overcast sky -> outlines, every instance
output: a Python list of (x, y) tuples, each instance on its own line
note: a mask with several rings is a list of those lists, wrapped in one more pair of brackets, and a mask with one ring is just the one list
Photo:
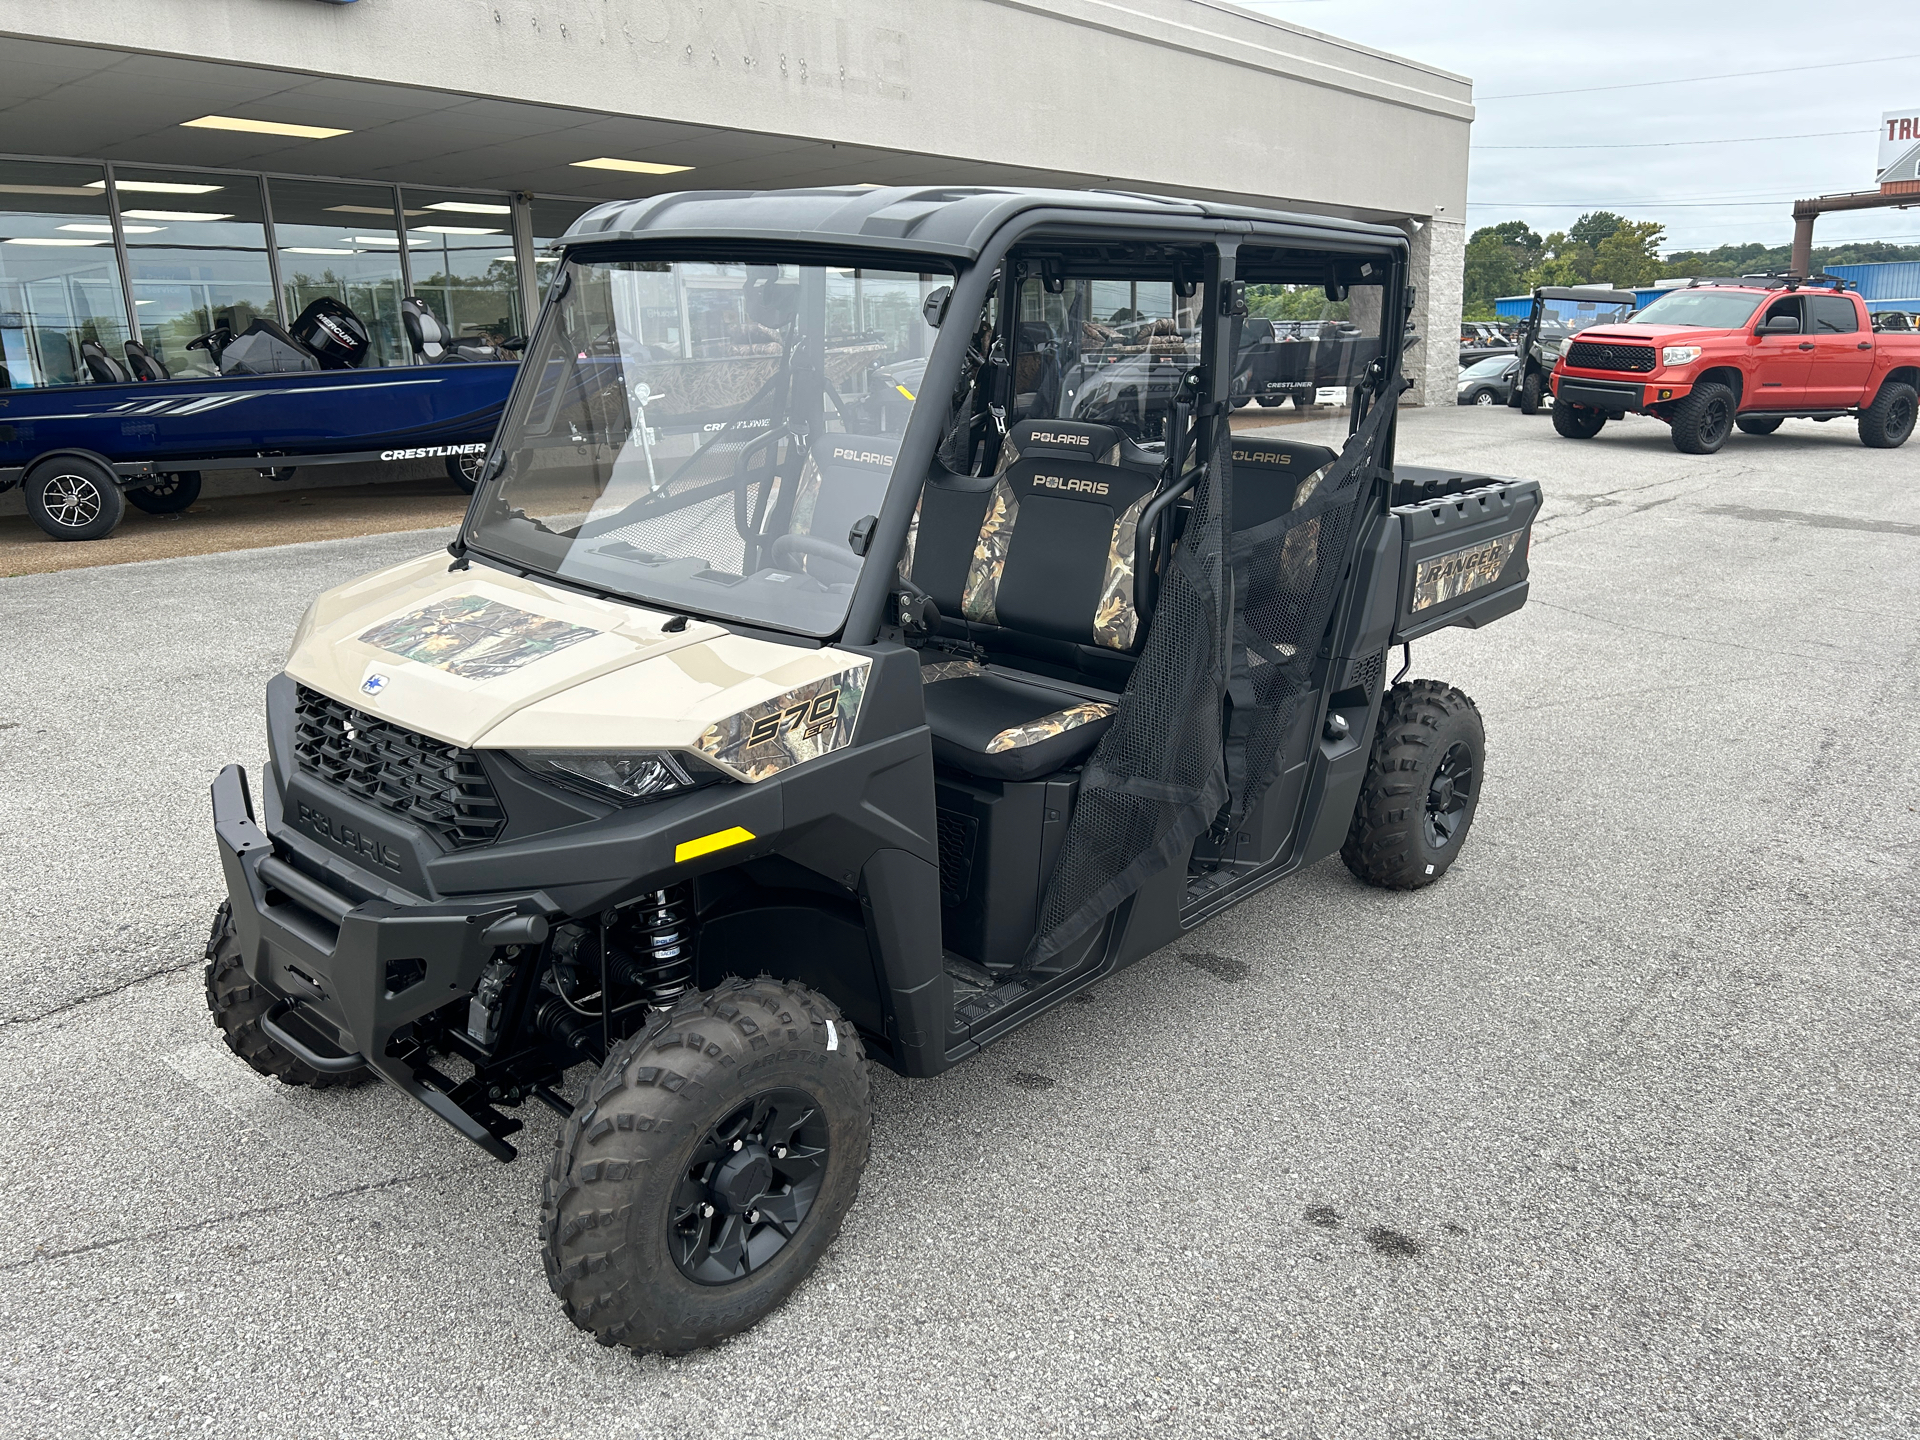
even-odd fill
[[(1598, 207), (1667, 225), (1667, 251), (1750, 241), (1779, 245), (1792, 240), (1792, 199), (1874, 187), (1876, 125), (1883, 110), (1920, 106), (1920, 3), (1822, 7), (1765, 0), (1675, 0), (1564, 9), (1550, 3), (1472, 4), (1457, 0), (1237, 0), (1248, 8), (1468, 76), (1476, 83), (1468, 227), (1523, 217), (1543, 235)], [(1814, 243), (1873, 238), (1920, 245), (1920, 208), (1823, 216)], [(1629, 89), (1584, 88), (1861, 60), (1874, 56), (1897, 57), (1868, 64)], [(1746, 142), (1674, 145), (1667, 142), (1736, 139)]]

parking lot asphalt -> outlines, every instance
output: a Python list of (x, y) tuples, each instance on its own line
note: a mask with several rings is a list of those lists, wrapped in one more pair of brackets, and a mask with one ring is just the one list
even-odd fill
[(1631, 420), (1577, 443), (1514, 411), (1465, 409), (1407, 415), (1400, 456), (1541, 479), (1530, 605), (1485, 633), (1458, 631), (1415, 645), (1415, 673), (1456, 682), (1479, 702), (1490, 742), (1484, 796), (1465, 854), (1439, 885), (1410, 895), (1364, 889), (1334, 859), (1245, 903), (937, 1080), (908, 1082), (876, 1069), (874, 1158), (840, 1241), (788, 1305), (747, 1336), (679, 1361), (600, 1349), (564, 1321), (543, 1283), (533, 1222), (552, 1117), (531, 1113), (520, 1163), (500, 1167), (390, 1088), (308, 1094), (262, 1081), (218, 1045), (203, 1005), (198, 955), (220, 890), (204, 795), (219, 765), (263, 760), (262, 691), (314, 592), (444, 541), (424, 531), (0, 581), (9, 677), (0, 699), (0, 911), (13, 944), (0, 981), (0, 1433), (41, 1436), (804, 1436), (1898, 1437), (1920, 1430), (1920, 1237), (1920, 989), (1915, 964), (1920, 738), (1914, 617), (1920, 610), (1920, 449), (1867, 451), (1847, 423), (1798, 422), (1704, 458), (1677, 455), (1656, 422)]

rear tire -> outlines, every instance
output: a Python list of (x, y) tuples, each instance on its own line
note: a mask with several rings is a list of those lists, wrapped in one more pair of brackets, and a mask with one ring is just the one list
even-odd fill
[(1552, 422), (1557, 433), (1565, 438), (1590, 439), (1597, 435), (1607, 422), (1607, 414), (1603, 411), (1561, 403), (1554, 405), (1551, 411)]
[(1277, 408), (1284, 403), (1285, 397), (1259, 396), (1256, 403), (1263, 408)]
[(1736, 417), (1735, 424), (1738, 430), (1748, 435), (1763, 436), (1776, 432), (1784, 422), (1784, 417), (1771, 418), (1751, 416)]
[(1673, 405), (1671, 427), (1673, 445), (1683, 454), (1712, 454), (1722, 447), (1732, 432), (1735, 415), (1735, 398), (1731, 388), (1723, 384), (1710, 382), (1695, 387), (1690, 393)]
[(149, 514), (169, 514), (185, 512), (198, 498), (202, 487), (201, 474), (195, 470), (165, 474), (151, 485), (126, 491), (126, 499), (135, 507)]
[(126, 501), (116, 476), (99, 462), (79, 457), (57, 457), (41, 463), (28, 474), (24, 484), (26, 507), (31, 520), (45, 533), (57, 540), (94, 540), (110, 534), (124, 516)]
[(1543, 378), (1538, 370), (1527, 373), (1521, 389), (1520, 408), (1523, 414), (1530, 416), (1538, 414), (1542, 406), (1544, 389)]
[(280, 998), (255, 983), (243, 968), (229, 902), (223, 902), (217, 910), (206, 949), (205, 983), (207, 1006), (229, 1049), (258, 1072), (289, 1085), (314, 1088), (347, 1087), (363, 1084), (373, 1077), (366, 1068), (343, 1073), (318, 1072), (270, 1039), (260, 1027), (260, 1019)]
[(1857, 422), (1862, 443), (1871, 448), (1898, 448), (1909, 438), (1915, 428), (1916, 414), (1916, 392), (1913, 386), (1900, 382), (1883, 384), (1872, 404), (1860, 413)]
[(687, 995), (645, 1032), (618, 1044), (557, 1138), (543, 1190), (540, 1221), (545, 1270), (568, 1318), (603, 1344), (674, 1355), (701, 1348), (749, 1328), (785, 1301), (833, 1241), (856, 1195), (872, 1137), (868, 1077), (860, 1040), (831, 1003), (808, 990), (763, 977), (752, 982), (731, 978), (712, 991)]
[(1384, 698), (1366, 776), (1341, 856), (1351, 872), (1363, 882), (1383, 888), (1407, 890), (1425, 887), (1442, 877), (1460, 853), (1477, 808), (1484, 768), (1484, 729), (1477, 707), (1462, 691), (1435, 680), (1417, 680), (1392, 687)]

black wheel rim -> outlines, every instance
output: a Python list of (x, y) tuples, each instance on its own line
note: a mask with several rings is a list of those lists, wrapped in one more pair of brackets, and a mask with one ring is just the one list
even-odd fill
[(1892, 436), (1902, 436), (1912, 428), (1915, 418), (1915, 404), (1913, 400), (1902, 397), (1894, 402), (1889, 408), (1887, 423), (1887, 433)]
[(792, 1241), (808, 1217), (824, 1181), (829, 1157), (829, 1129), (819, 1102), (802, 1090), (785, 1088), (760, 1092), (731, 1111), (703, 1135), (679, 1180), (670, 1203), (667, 1246), (680, 1271), (698, 1284), (724, 1285), (746, 1277), (773, 1261)]
[(1459, 837), (1472, 799), (1475, 780), (1475, 767), (1472, 752), (1464, 742), (1456, 742), (1444, 754), (1430, 782), (1426, 806), (1425, 827), (1428, 846), (1435, 851), (1445, 849)]
[(1702, 441), (1710, 445), (1724, 438), (1728, 430), (1729, 418), (1729, 406), (1724, 400), (1714, 399), (1707, 404), (1703, 415), (1700, 432)]

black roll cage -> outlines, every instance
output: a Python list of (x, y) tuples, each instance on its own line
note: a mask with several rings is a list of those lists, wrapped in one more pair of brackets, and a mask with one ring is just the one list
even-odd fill
[[(890, 483), (868, 545), (869, 564), (863, 565), (839, 634), (820, 639), (756, 629), (755, 634), (800, 645), (876, 643), (888, 616), (896, 569), (923, 486), (948, 427), (946, 400), (959, 385), (973, 327), (996, 280), (1004, 287), (995, 338), (1006, 336), (1011, 359), (1013, 252), (1042, 240), (1084, 252), (1085, 247), (1159, 245), (1204, 251), (1202, 273), (1193, 276), (1202, 298), (1201, 380), (1195, 416), (1221, 420), (1227, 412), (1234, 354), (1245, 293), (1235, 288), (1237, 257), (1242, 247), (1388, 259), (1380, 319), (1384, 366), (1381, 394), (1397, 395), (1406, 335), (1409, 241), (1382, 226), (1359, 234), (1344, 221), (1321, 227), (1304, 217), (1240, 218), (1261, 213), (1211, 214), (1174, 209), (1158, 214), (1117, 210), (1109, 204), (1081, 209), (1065, 204), (1012, 205), (973, 255), (956, 254), (953, 246), (920, 244), (906, 236), (897, 244), (864, 244), (854, 236), (660, 234), (656, 239), (641, 232), (571, 234), (556, 245), (562, 258), (778, 260), (804, 264), (811, 253), (821, 262), (958, 274), (921, 383), (921, 394), (937, 399), (914, 406), (901, 440), (894, 471), (918, 477), (912, 484)], [(487, 558), (467, 541), (481, 496), (503, 458), (495, 451), (451, 549), (457, 558)], [(563, 262), (545, 295), (528, 350), (571, 282)], [(524, 365), (504, 408), (513, 415), (519, 387), (537, 382)], [(1382, 468), (1391, 468), (1395, 435), (1390, 427), (1380, 459)]]

